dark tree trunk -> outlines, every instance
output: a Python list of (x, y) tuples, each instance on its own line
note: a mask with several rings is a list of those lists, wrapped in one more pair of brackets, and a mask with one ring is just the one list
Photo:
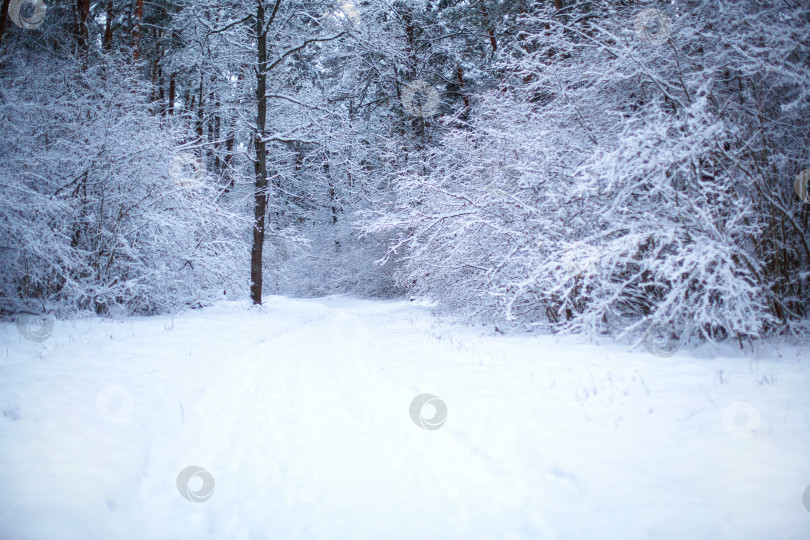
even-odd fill
[(112, 0), (108, 0), (106, 11), (106, 20), (105, 31), (103, 39), (103, 49), (107, 51), (111, 49), (112, 45), (112, 41), (113, 33), (112, 29), (113, 9), (113, 4)]
[(166, 116), (167, 112), (166, 104), (165, 99), (165, 92), (164, 87), (165, 83), (163, 70), (162, 64), (158, 66), (158, 98), (160, 111), (162, 116)]
[(175, 73), (172, 73), (170, 77), (169, 89), (168, 104), (168, 114), (173, 116), (174, 112), (174, 107), (176, 96), (176, 88)]
[(141, 24), (143, 16), (143, 0), (136, 0), (134, 21), (132, 34), (133, 38), (133, 58), (136, 62), (140, 57), (139, 51), (141, 38)]
[(459, 92), (461, 95), (464, 103), (465, 109), (465, 114), (470, 105), (469, 100), (464, 88), (465, 85), (463, 68), (459, 65), (456, 72), (459, 85)]
[(488, 19), (490, 19), (488, 11), (483, 3), (481, 5), (481, 9), (484, 22), (486, 25), (490, 43), (493, 53), (497, 51), (498, 46), (493, 23)]
[(90, 1), (88, 0), (77, 0), (77, 7), (78, 19), (76, 33), (77, 40), (81, 49), (86, 50), (89, 45), (89, 30), (87, 20), (89, 15)]
[(0, 43), (2, 43), (2, 39), (4, 34), (7, 21), (7, 17), (8, 9), (10, 2), (10, 0), (2, 0), (2, 6), (0, 6)]
[(265, 12), (262, 0), (258, 0), (257, 5), (256, 24), (258, 61), (257, 72), (257, 130), (255, 138), (256, 157), (255, 162), (255, 189), (253, 238), (251, 254), (251, 285), (250, 296), (254, 304), (262, 304), (262, 271), (263, 245), (265, 233), (265, 218), (267, 207), (267, 192), (266, 145), (265, 139), (267, 98), (266, 93), (267, 71), (267, 38), (265, 28)]

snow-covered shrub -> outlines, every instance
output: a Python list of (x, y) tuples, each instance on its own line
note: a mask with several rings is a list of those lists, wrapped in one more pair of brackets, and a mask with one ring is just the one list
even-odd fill
[(522, 20), (526, 32), (502, 57), (505, 82), (479, 102), (467, 128), (452, 130), (421, 165), (402, 169), (396, 182), (397, 198), (366, 216), (368, 232), (398, 231), (399, 237), (388, 253), (402, 258), (396, 274), (403, 284), (474, 316), (550, 326), (562, 331), (621, 332), (663, 325), (681, 337), (757, 336), (794, 327), (810, 309), (808, 290), (810, 210), (794, 193), (794, 178), (809, 164), (807, 120), (810, 114), (810, 50), (806, 41), (810, 15), (799, 7), (774, 7), (771, 3), (736, 0), (659, 4), (658, 25), (646, 33), (636, 29), (648, 4), (625, 6), (610, 2), (579, 3), (560, 11), (544, 6)]
[(339, 294), (383, 297), (401, 293), (393, 277), (391, 268), (373, 264), (386, 253), (387, 237), (361, 236), (355, 225), (357, 211), (368, 207), (370, 203), (366, 190), (380, 170), (367, 171), (361, 162), (367, 157), (363, 151), (351, 152), (357, 145), (350, 140), (345, 126), (337, 125), (333, 133), (321, 133), (313, 144), (301, 148), (287, 160), (275, 160), (274, 165), (279, 178), (274, 189), (277, 196), (271, 196), (271, 228), (268, 232), (265, 260), (270, 290), (277, 294), (306, 297)]
[(132, 312), (154, 312), (201, 301), (232, 287), (246, 290), (247, 273), (245, 233), (250, 225), (223, 204), (220, 192), (198, 171), (181, 172), (190, 152), (179, 147), (184, 135), (182, 124), (170, 125), (152, 110), (149, 100), (150, 88), (118, 58), (86, 64), (53, 54), (10, 54), (3, 58), (3, 74), (0, 79), (0, 216), (2, 268), (0, 279), (3, 311), (14, 311), (28, 304), (63, 310), (104, 312), (117, 304)]

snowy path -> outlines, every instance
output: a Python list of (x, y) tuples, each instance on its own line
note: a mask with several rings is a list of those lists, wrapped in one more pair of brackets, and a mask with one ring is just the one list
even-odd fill
[[(375, 302), (338, 298), (304, 301), (273, 297), (260, 312), (229, 303), (179, 316), (57, 323), (53, 336), (40, 344), (21, 339), (14, 324), (0, 326), (0, 539), (504, 538), (599, 539), (810, 539), (810, 513), (801, 498), (810, 481), (810, 364), (806, 351), (785, 347), (752, 361), (731, 348), (706, 347), (663, 359), (616, 344), (580, 344), (576, 338), (486, 336), (479, 330), (439, 324), (424, 308), (401, 302)], [(410, 402), (422, 392), (436, 395), (447, 405), (447, 422), (437, 430), (420, 429), (409, 417)], [(176, 485), (179, 472), (192, 464), (206, 469), (216, 482), (210, 499), (196, 503), (182, 498)], [(736, 401), (749, 404), (748, 413), (734, 414)], [(202, 488), (202, 479), (193, 478), (191, 491)]]

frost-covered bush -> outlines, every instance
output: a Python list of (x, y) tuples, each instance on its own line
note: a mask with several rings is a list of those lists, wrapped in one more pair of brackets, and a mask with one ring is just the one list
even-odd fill
[(0, 87), (0, 224), (3, 234), (0, 241), (2, 309), (10, 313), (25, 307), (103, 313), (117, 304), (131, 312), (159, 312), (185, 304), (194, 304), (231, 289), (247, 290), (246, 235), (250, 224), (227, 209), (220, 192), (200, 170), (188, 169), (190, 151), (181, 149), (184, 125), (170, 125), (149, 105), (150, 88), (119, 58), (85, 64), (52, 54), (9, 54), (4, 57)]
[(307, 297), (337, 294), (383, 297), (399, 294), (403, 291), (392, 277), (392, 268), (375, 264), (386, 252), (388, 238), (361, 234), (356, 227), (356, 212), (371, 205), (367, 193), (379, 172), (376, 168), (369, 171), (361, 164), (368, 156), (361, 149), (355, 154), (351, 150), (359, 146), (350, 139), (345, 126), (337, 125), (333, 133), (321, 134), (318, 143), (299, 148), (286, 160), (275, 160), (274, 165), (278, 177), (274, 190), (277, 195), (271, 197), (271, 228), (268, 232), (265, 253), (265, 266), (268, 272), (268, 284), (272, 293)]
[[(547, 6), (525, 16), (520, 25), (527, 30), (501, 58), (505, 82), (479, 102), (466, 128), (452, 130), (420, 165), (402, 169), (396, 182), (397, 196), (375, 212), (367, 213), (367, 232), (398, 231), (399, 237), (388, 252), (402, 261), (396, 272), (401, 283), (470, 315), (574, 331), (619, 333), (663, 325), (681, 337), (757, 336), (792, 328), (809, 314), (810, 208), (793, 191), (797, 173), (809, 166), (807, 120), (810, 116), (810, 51), (806, 38), (810, 25), (810, 14), (799, 6), (737, 0), (623, 6), (610, 1), (576, 4), (559, 11)], [(651, 18), (651, 5), (661, 10)]]

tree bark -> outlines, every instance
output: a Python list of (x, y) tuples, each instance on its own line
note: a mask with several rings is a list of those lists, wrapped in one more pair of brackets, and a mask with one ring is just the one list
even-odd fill
[(103, 39), (103, 49), (108, 52), (111, 49), (112, 45), (113, 29), (112, 31), (113, 8), (113, 4), (112, 0), (108, 0), (106, 8), (106, 20), (105, 31)]
[(267, 192), (266, 145), (265, 139), (267, 98), (266, 93), (267, 71), (267, 38), (264, 26), (265, 22), (265, 12), (262, 0), (257, 0), (256, 26), (257, 52), (258, 59), (256, 98), (257, 96), (257, 131), (255, 137), (256, 156), (255, 161), (255, 187), (253, 240), (251, 254), (251, 285), (250, 296), (254, 304), (262, 304), (262, 271), (263, 245), (265, 233), (265, 218), (267, 207)]
[(2, 5), (0, 8), (0, 43), (2, 43), (2, 39), (4, 34), (7, 21), (7, 17), (8, 9), (10, 2), (10, 0), (3, 0)]
[(165, 84), (163, 68), (161, 62), (158, 66), (158, 96), (159, 108), (162, 116), (166, 116), (167, 112), (166, 102), (165, 97), (165, 90), (164, 88)]
[(141, 38), (141, 24), (143, 16), (143, 0), (136, 0), (134, 20), (132, 35), (133, 35), (133, 59), (136, 61), (140, 59), (139, 50)]
[(469, 100), (464, 88), (465, 84), (464, 78), (464, 74), (462, 66), (458, 65), (456, 72), (459, 85), (459, 92), (462, 97), (466, 111), (468, 110), (470, 105)]
[(170, 77), (169, 89), (168, 104), (168, 115), (174, 115), (174, 107), (176, 96), (176, 74), (173, 72)]
[(76, 36), (80, 47), (85, 50), (89, 47), (89, 30), (87, 22), (89, 14), (90, 0), (77, 0), (77, 5), (78, 21), (76, 31)]

